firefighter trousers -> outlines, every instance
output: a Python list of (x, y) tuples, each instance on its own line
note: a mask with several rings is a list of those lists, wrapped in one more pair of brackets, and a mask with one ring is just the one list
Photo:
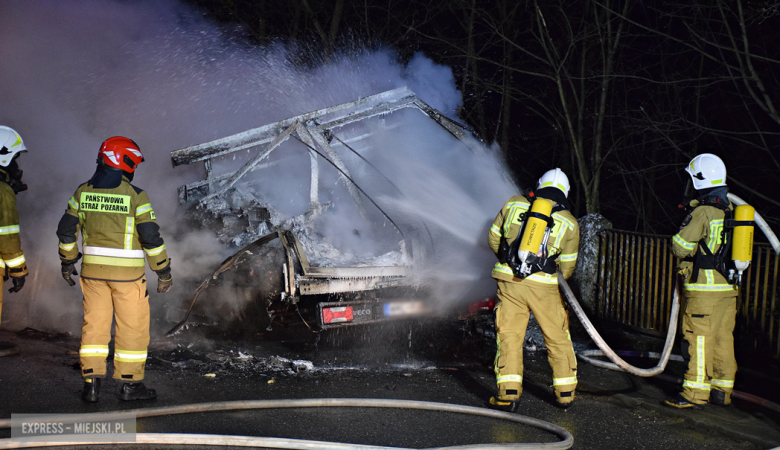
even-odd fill
[(112, 324), (115, 319), (114, 366), (113, 379), (130, 382), (141, 381), (144, 377), (144, 370), (147, 357), (147, 349), (149, 341), (150, 312), (146, 280), (144, 276), (139, 280), (127, 282), (93, 280), (80, 278), (83, 295), (84, 315), (80, 351), (80, 361), (83, 378), (103, 378), (106, 374), (106, 359), (109, 354), (109, 346)]
[(498, 399), (512, 401), (518, 400), (522, 392), (523, 354), (523, 345), (528, 322), (532, 311), (542, 330), (543, 336), (548, 352), (548, 360), (553, 372), (553, 387), (558, 403), (568, 403), (573, 401), (577, 380), (577, 363), (569, 333), (568, 316), (564, 308), (557, 284), (544, 284), (528, 280), (520, 282), (513, 282), (498, 280), (498, 293), (499, 301), (495, 309), (495, 319), (498, 351), (495, 360), (495, 370), (498, 389)]
[(682, 396), (689, 401), (699, 404), (708, 402), (711, 389), (723, 391), (726, 395), (726, 404), (730, 403), (737, 367), (734, 355), (734, 346), (733, 331), (735, 326), (736, 308), (736, 297), (690, 297), (685, 299), (683, 326), (682, 354), (688, 365), (684, 378)]

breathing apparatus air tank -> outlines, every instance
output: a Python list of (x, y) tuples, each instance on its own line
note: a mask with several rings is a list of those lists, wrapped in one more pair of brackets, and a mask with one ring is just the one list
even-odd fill
[(740, 284), (742, 272), (749, 267), (752, 260), (752, 256), (754, 229), (754, 225), (755, 208), (749, 205), (737, 205), (734, 210), (734, 226), (732, 240), (732, 251), (731, 256), (735, 269), (738, 273), (736, 281), (736, 284)]
[(553, 222), (550, 216), (553, 208), (552, 203), (546, 199), (536, 198), (533, 202), (530, 209), (525, 215), (525, 222), (521, 233), (510, 248), (515, 250), (510, 250), (509, 264), (517, 278), (524, 278), (534, 272), (533, 266), (545, 263), (546, 248)]

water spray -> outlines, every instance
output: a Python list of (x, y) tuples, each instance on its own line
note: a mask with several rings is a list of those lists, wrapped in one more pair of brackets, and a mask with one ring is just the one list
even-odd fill
[[(331, 136), (346, 148), (354, 154), (375, 171), (387, 181), (400, 195), (404, 195), (402, 191), (381, 171), (369, 161), (345, 142), (339, 138), (336, 134), (331, 131), (327, 131), (326, 136)], [(427, 234), (431, 244), (431, 248), (435, 250), (434, 240), (429, 228), (425, 222), (421, 220), (420, 222)]]
[(348, 175), (332, 161), (321, 152), (302, 140), (299, 136), (295, 136), (296, 140), (303, 144), (330, 164), (344, 177), (362, 193), (383, 215), (396, 229), (404, 240), (406, 239), (401, 229), (383, 209)]

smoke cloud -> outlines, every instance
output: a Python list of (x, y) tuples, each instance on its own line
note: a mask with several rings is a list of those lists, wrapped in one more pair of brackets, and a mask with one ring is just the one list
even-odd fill
[[(188, 228), (176, 194), (178, 186), (204, 178), (201, 164), (172, 169), (170, 151), (215, 139), (303, 113), (404, 86), (447, 116), (454, 118), (461, 101), (451, 71), (419, 54), (404, 66), (390, 50), (354, 52), (336, 56), (315, 69), (293, 64), (288, 44), (279, 43), (264, 48), (248, 46), (238, 32), (219, 28), (185, 5), (173, 0), (108, 1), (104, 0), (6, 0), (0, 3), (0, 100), (0, 123), (18, 130), (30, 151), (19, 158), (29, 190), (18, 195), (22, 243), (32, 275), (22, 293), (4, 295), (2, 325), (13, 330), (27, 326), (45, 330), (78, 332), (82, 313), (80, 289), (68, 286), (60, 277), (55, 229), (73, 191), (93, 174), (98, 145), (106, 138), (121, 134), (137, 141), (147, 161), (138, 168), (134, 184), (148, 191), (173, 263), (175, 287), (165, 296), (151, 292), (154, 315), (169, 307), (178, 311), (193, 293), (189, 281), (202, 281), (231, 251), (209, 231)], [(369, 131), (372, 137), (354, 145), (383, 175), (340, 147), (336, 147), (359, 185), (407, 230), (424, 228), (431, 241), (428, 264), (417, 269), (418, 279), (435, 289), (436, 298), (448, 301), (474, 300), (494, 293), (490, 272), (495, 259), (485, 243), (489, 224), (504, 201), (516, 192), (497, 157), (496, 148), (468, 148), (430, 120), (422, 120), (418, 111), (407, 111), (337, 131), (342, 140)], [(320, 201), (335, 205), (320, 219), (318, 233), (328, 243), (363, 255), (396, 250), (399, 239), (379, 212), (366, 202), (367, 219), (361, 217), (334, 169), (320, 162)], [(278, 164), (271, 170), (253, 172), (257, 191), (284, 216), (300, 215), (308, 207), (309, 165), (306, 148), (293, 142), (273, 155)], [(221, 160), (222, 170), (241, 163), (243, 156)], [(156, 277), (148, 271), (152, 287)]]

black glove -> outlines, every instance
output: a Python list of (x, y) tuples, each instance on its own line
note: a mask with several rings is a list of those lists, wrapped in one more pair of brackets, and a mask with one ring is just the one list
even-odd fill
[(24, 275), (20, 277), (12, 277), (13, 285), (14, 286), (7, 291), (10, 293), (14, 293), (18, 292), (24, 287), (26, 275)]
[(157, 293), (163, 293), (167, 292), (171, 289), (173, 282), (170, 265), (164, 269), (156, 271), (158, 278)]
[(79, 252), (77, 257), (71, 260), (61, 260), (61, 272), (63, 277), (70, 286), (73, 286), (77, 283), (70, 277), (73, 275), (78, 275), (78, 274), (75, 268), (75, 265), (83, 255)]

